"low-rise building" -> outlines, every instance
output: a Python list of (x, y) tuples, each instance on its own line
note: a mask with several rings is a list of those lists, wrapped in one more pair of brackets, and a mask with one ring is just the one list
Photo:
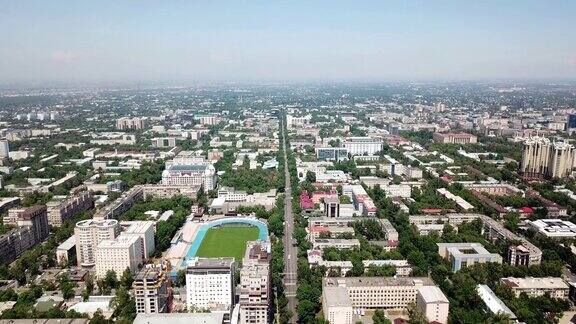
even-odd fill
[(488, 263), (486, 262), (502, 263), (502, 257), (498, 254), (488, 252), (480, 243), (437, 243), (439, 250), (439, 254), (450, 262), (452, 266), (452, 271), (456, 272), (457, 271), (464, 267), (478, 263)]
[(447, 298), (437, 286), (423, 286), (418, 289), (416, 304), (430, 323), (437, 323), (444, 324), (448, 323), (449, 306), (449, 302)]
[(568, 299), (569, 291), (569, 285), (561, 278), (553, 277), (537, 278), (529, 277), (523, 278), (507, 277), (505, 278), (501, 278), (500, 282), (504, 285), (511, 289), (514, 294), (519, 297), (521, 293), (525, 293), (530, 297), (535, 297), (542, 296), (546, 294), (553, 298), (562, 299)]
[(534, 228), (538, 233), (544, 236), (551, 238), (571, 238), (576, 237), (576, 224), (569, 221), (565, 221), (560, 219), (538, 219), (540, 220), (530, 221), (529, 223), (530, 227)]

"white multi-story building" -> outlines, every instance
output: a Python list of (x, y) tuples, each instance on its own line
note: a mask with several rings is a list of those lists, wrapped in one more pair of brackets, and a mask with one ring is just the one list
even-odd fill
[(192, 310), (209, 310), (213, 312), (225, 312), (229, 315), (234, 306), (235, 288), (235, 263), (234, 258), (195, 258), (188, 261), (186, 272), (187, 309)]
[(142, 258), (145, 259), (149, 258), (155, 250), (155, 222), (151, 221), (132, 221), (128, 222), (122, 222), (121, 226), (128, 225), (128, 226), (120, 235), (120, 237), (126, 235), (136, 235), (142, 238)]
[(443, 324), (448, 323), (449, 307), (449, 302), (447, 298), (437, 286), (424, 286), (419, 288), (416, 300), (416, 304), (430, 323), (439, 323)]
[(511, 289), (514, 294), (519, 297), (521, 293), (525, 293), (530, 297), (538, 297), (547, 294), (552, 298), (567, 299), (569, 294), (569, 286), (562, 278), (556, 277), (534, 278), (530, 277), (524, 278), (506, 277), (508, 278), (501, 278), (500, 282)]
[(560, 219), (538, 219), (540, 220), (530, 221), (529, 225), (536, 230), (540, 234), (550, 238), (571, 238), (576, 237), (576, 224), (569, 221), (565, 221)]
[[(426, 277), (347, 277), (343, 278), (323, 278), (323, 311), (330, 323), (353, 323), (350, 314), (352, 309), (388, 309), (403, 310), (411, 303), (416, 302), (420, 290), (424, 287), (436, 287), (431, 279)], [(426, 290), (420, 295), (424, 295), (420, 304), (422, 312), (433, 311), (438, 304), (438, 316), (432, 317), (442, 319), (447, 316), (447, 299), (440, 290)]]
[(338, 286), (330, 287), (323, 287), (322, 301), (323, 311), (325, 318), (330, 324), (350, 324), (354, 323), (353, 318), (353, 306), (348, 291), (345, 287)]
[(542, 175), (554, 178), (563, 178), (570, 174), (574, 164), (574, 155), (575, 153), (574, 146), (566, 142), (550, 142), (549, 138), (541, 137), (531, 137), (524, 142), (524, 145), (520, 169), (522, 173), (529, 175)]
[(167, 312), (167, 303), (169, 295), (167, 281), (162, 271), (155, 268), (143, 268), (134, 278), (133, 287), (132, 285), (135, 298), (136, 310), (137, 313), (153, 314), (163, 313)]
[(87, 267), (93, 267), (96, 262), (95, 250), (99, 243), (105, 240), (114, 240), (120, 231), (120, 227), (118, 221), (111, 219), (99, 220), (89, 219), (77, 223), (74, 230), (76, 243), (76, 253), (78, 266)]
[(128, 269), (133, 273), (137, 271), (139, 266), (143, 264), (142, 252), (143, 248), (143, 242), (141, 237), (137, 235), (121, 235), (117, 238), (112, 240), (104, 240), (97, 245), (96, 249), (95, 268), (96, 278), (103, 279), (108, 271), (113, 270), (119, 278), (125, 270)]
[(344, 140), (343, 146), (347, 149), (349, 154), (353, 155), (374, 155), (382, 150), (383, 146), (383, 141), (379, 139), (375, 139), (370, 137), (349, 137)]
[(132, 118), (126, 117), (121, 117), (116, 121), (116, 125), (117, 129), (121, 130), (130, 129), (140, 130), (145, 128), (145, 118), (136, 117)]
[(193, 158), (181, 158), (177, 157), (172, 161), (166, 163), (166, 167), (162, 174), (162, 185), (177, 186), (198, 187), (203, 186), (205, 190), (212, 190), (215, 188), (217, 181), (216, 171), (213, 165), (202, 158), (195, 157)]
[(9, 153), (10, 153), (9, 149), (9, 145), (7, 140), (0, 140), (0, 159), (7, 158), (9, 157)]
[(240, 314), (240, 324), (265, 324), (269, 323), (269, 311), (270, 295), (271, 291), (270, 286), (270, 272), (269, 267), (271, 247), (270, 242), (254, 241), (247, 243), (247, 248), (243, 260), (240, 275), (240, 290), (239, 294)]

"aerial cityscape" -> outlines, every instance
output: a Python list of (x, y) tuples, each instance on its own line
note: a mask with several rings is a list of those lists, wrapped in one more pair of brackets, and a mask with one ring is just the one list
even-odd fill
[[(576, 323), (576, 43), (574, 39), (576, 2), (542, 1), (466, 3), (453, 1), (409, 1), (405, 3), (322, 1), (307, 4), (258, 1), (196, 3), (29, 1), (8, 1), (0, 13), (0, 323), (274, 324), (337, 324)], [(478, 52), (478, 47), (501, 46), (499, 53)], [(542, 31), (532, 20), (541, 17)]]

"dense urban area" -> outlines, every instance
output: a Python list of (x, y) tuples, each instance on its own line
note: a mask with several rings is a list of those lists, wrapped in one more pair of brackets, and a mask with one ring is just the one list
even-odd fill
[(35, 88), (24, 90), (0, 89), (0, 319), (12, 323), (86, 323), (254, 323), (382, 324), (389, 323), (569, 323), (576, 314), (576, 186), (575, 175), (576, 85), (567, 83), (459, 83), (225, 84), (199, 87)]

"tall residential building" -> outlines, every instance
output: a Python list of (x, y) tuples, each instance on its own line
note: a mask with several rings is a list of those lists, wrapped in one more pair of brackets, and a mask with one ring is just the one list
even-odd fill
[(137, 272), (138, 267), (143, 264), (144, 259), (142, 258), (143, 244), (142, 238), (137, 235), (132, 235), (121, 235), (115, 239), (104, 240), (100, 242), (96, 248), (95, 255), (95, 273), (97, 278), (104, 278), (109, 270), (113, 270), (119, 278), (125, 270), (128, 269), (133, 273)]
[(122, 222), (122, 226), (128, 225), (128, 227), (120, 234), (119, 238), (126, 235), (135, 235), (141, 237), (143, 243), (142, 248), (141, 255), (143, 259), (149, 258), (153, 253), (155, 249), (155, 221), (131, 221), (129, 222)]
[(520, 171), (527, 176), (540, 175), (555, 178), (562, 178), (568, 176), (573, 168), (575, 151), (574, 146), (566, 142), (551, 142), (548, 138), (538, 136), (527, 139), (524, 143)]
[(122, 117), (116, 120), (116, 128), (120, 130), (124, 130), (131, 129), (139, 130), (144, 129), (146, 125), (145, 120), (144, 118), (138, 117), (131, 118), (127, 117)]
[(48, 212), (48, 220), (51, 226), (61, 226), (63, 222), (74, 217), (80, 213), (91, 209), (94, 205), (92, 194), (88, 191), (84, 191), (62, 199), (57, 199), (47, 202)]
[(45, 205), (37, 205), (23, 210), (18, 213), (16, 224), (18, 228), (14, 229), (7, 233), (0, 235), (0, 263), (7, 264), (13, 261), (24, 252), (43, 241), (48, 237), (49, 229)]
[(204, 190), (211, 190), (215, 188), (217, 180), (216, 170), (212, 164), (200, 157), (186, 158), (181, 158), (177, 157), (172, 161), (166, 163), (166, 167), (162, 174), (162, 184), (165, 185), (176, 186), (197, 187), (204, 186)]
[(89, 219), (77, 223), (74, 230), (76, 241), (76, 248), (77, 262), (78, 266), (87, 267), (93, 267), (96, 262), (96, 248), (102, 241), (115, 239), (121, 230), (117, 220), (109, 219), (99, 220)]
[(376, 139), (369, 137), (347, 137), (344, 141), (343, 145), (347, 150), (349, 154), (354, 155), (373, 155), (378, 152), (382, 151), (383, 145), (383, 141), (380, 139)]
[(166, 278), (161, 270), (154, 268), (142, 268), (134, 278), (133, 286), (133, 290), (135, 298), (136, 308), (136, 313), (155, 314), (168, 312), (168, 303), (169, 295), (167, 279)]
[(47, 209), (45, 205), (37, 205), (25, 209), (19, 216), (17, 225), (20, 227), (31, 227), (34, 233), (35, 242), (39, 243), (43, 241), (48, 237), (49, 233), (49, 227), (47, 215)]
[(208, 309), (212, 312), (223, 312), (228, 318), (234, 306), (235, 288), (235, 263), (234, 258), (195, 258), (188, 261), (186, 273), (187, 308), (190, 310), (203, 310)]
[(269, 308), (271, 288), (269, 264), (271, 255), (270, 253), (271, 246), (269, 242), (257, 241), (247, 242), (247, 248), (242, 263), (242, 268), (240, 274), (240, 290), (239, 294), (240, 314), (240, 324), (267, 324), (269, 321)]
[(7, 158), (9, 157), (9, 145), (7, 140), (0, 140), (0, 159)]

